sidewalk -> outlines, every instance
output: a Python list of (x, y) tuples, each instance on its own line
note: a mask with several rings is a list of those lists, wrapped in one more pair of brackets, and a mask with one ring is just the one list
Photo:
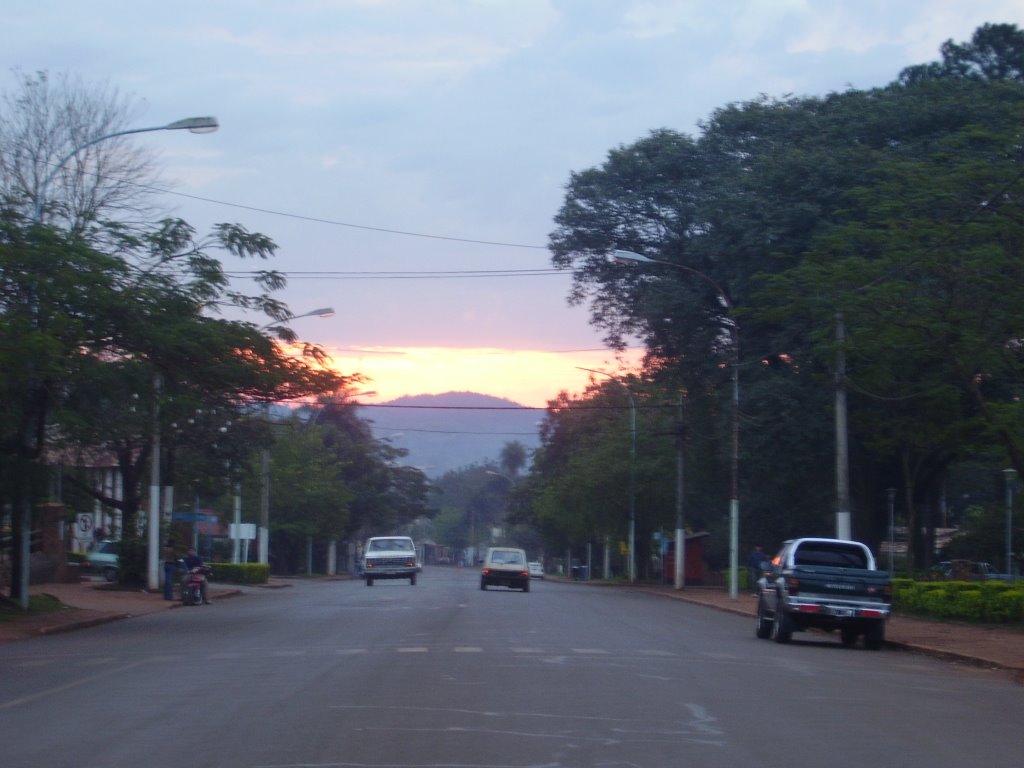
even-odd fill
[[(31, 595), (46, 594), (58, 599), (65, 607), (52, 612), (0, 621), (0, 643), (93, 626), (104, 623), (176, 608), (184, 607), (179, 599), (168, 601), (163, 599), (162, 592), (152, 593), (142, 590), (127, 590), (111, 588), (105, 582), (83, 581), (76, 583), (52, 583), (33, 585), (30, 589)], [(210, 583), (207, 594), (212, 602), (242, 594), (242, 590), (231, 586), (218, 586)]]
[[(932, 621), (895, 615), (889, 622), (886, 633), (887, 647), (921, 653), (956, 662), (1008, 671), (1018, 682), (1024, 684), (1024, 630), (994, 626), (979, 626), (962, 623)], [(165, 601), (160, 593), (109, 589), (101, 582), (85, 582), (70, 584), (43, 584), (32, 588), (32, 594), (50, 594), (68, 607), (50, 613), (0, 622), (0, 643), (14, 641), (182, 607), (180, 601)], [(687, 587), (684, 591), (676, 591), (670, 586), (614, 586), (591, 582), (590, 585), (637, 590), (671, 599), (677, 599), (751, 617), (749, 632), (753, 636), (753, 618), (756, 612), (756, 599), (743, 592), (733, 601), (726, 590), (718, 588)], [(246, 590), (287, 586), (287, 582), (272, 581), (269, 585), (242, 587), (209, 585), (209, 595), (212, 602), (243, 594)], [(191, 610), (207, 610), (201, 606)]]

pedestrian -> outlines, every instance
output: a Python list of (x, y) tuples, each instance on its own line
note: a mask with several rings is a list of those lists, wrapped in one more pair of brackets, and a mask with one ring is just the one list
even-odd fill
[(162, 554), (164, 571), (164, 599), (170, 601), (174, 599), (173, 593), (174, 583), (177, 577), (178, 563), (178, 559), (175, 544), (173, 539), (168, 539), (164, 545)]
[(753, 549), (748, 556), (747, 564), (752, 595), (757, 597), (757, 584), (763, 573), (763, 565), (769, 558), (765, 555), (761, 546), (757, 545)]

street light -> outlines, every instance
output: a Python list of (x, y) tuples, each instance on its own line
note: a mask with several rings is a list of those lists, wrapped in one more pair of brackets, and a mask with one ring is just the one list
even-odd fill
[(606, 372), (577, 366), (578, 369), (605, 376), (622, 385), (626, 391), (629, 399), (631, 410), (631, 453), (629, 491), (628, 576), (630, 583), (634, 583), (636, 576), (635, 543), (635, 498), (636, 494), (635, 483), (636, 448), (636, 405), (633, 392), (626, 384), (616, 377)]
[[(730, 479), (730, 539), (729, 546), (730, 568), (730, 597), (736, 600), (738, 596), (738, 541), (739, 519), (738, 478), (739, 444), (739, 326), (735, 317), (730, 315), (729, 322), (723, 324), (730, 336), (732, 352), (732, 420), (731, 429), (732, 435)], [(734, 307), (727, 294), (714, 279), (703, 272), (687, 265), (651, 258), (635, 252), (615, 249), (612, 258), (619, 263), (640, 263), (671, 267), (693, 274), (711, 285), (725, 309), (732, 315)]]
[[(41, 182), (33, 207), (33, 221), (37, 224), (41, 222), (49, 184), (66, 163), (84, 149), (106, 140), (131, 134), (167, 130), (187, 130), (194, 133), (208, 133), (217, 130), (219, 125), (215, 117), (192, 117), (159, 126), (122, 130), (95, 137), (75, 147), (58, 161)], [(160, 501), (159, 474), (159, 431), (155, 429), (153, 439), (153, 452), (151, 470), (150, 503), (147, 519), (147, 587), (152, 590), (159, 589), (159, 505)], [(155, 391), (159, 392), (159, 374), (154, 374)], [(158, 402), (154, 407), (154, 421), (159, 417)], [(25, 592), (26, 601), (28, 592), (26, 587)]]
[(1013, 575), (1012, 562), (1012, 535), (1013, 513), (1013, 484), (1016, 474), (1016, 470), (1012, 468), (1008, 468), (1003, 470), (1006, 488), (1006, 571), (1011, 580), (1015, 580)]
[(301, 314), (297, 315), (290, 315), (280, 320), (275, 320), (260, 327), (258, 330), (263, 331), (277, 326), (282, 323), (286, 323), (296, 319), (307, 317), (316, 316), (324, 318), (334, 317), (335, 311), (332, 307), (324, 307)]
[(887, 489), (888, 506), (889, 528), (888, 534), (889, 544), (889, 568), (890, 576), (894, 575), (894, 508), (896, 492), (896, 488)]
[(42, 218), (42, 212), (46, 199), (46, 194), (49, 184), (66, 163), (77, 154), (83, 150), (98, 143), (109, 139), (131, 134), (169, 130), (187, 130), (193, 133), (210, 133), (215, 131), (220, 127), (215, 117), (193, 117), (179, 120), (165, 125), (150, 127), (130, 129), (105, 134), (89, 140), (77, 146), (56, 163), (50, 173), (45, 176), (41, 183), (35, 202), (33, 214), (33, 220), (38, 223)]
[[(257, 535), (258, 545), (258, 564), (269, 564), (269, 522), (270, 454), (269, 447), (264, 447), (261, 453), (260, 521)], [(280, 322), (286, 322), (300, 318), (316, 316), (326, 318), (333, 316), (335, 312), (332, 307), (324, 307), (297, 315), (291, 315)], [(259, 329), (261, 331), (274, 326), (277, 320)], [(264, 407), (265, 415), (269, 416), (269, 403), (265, 403)]]

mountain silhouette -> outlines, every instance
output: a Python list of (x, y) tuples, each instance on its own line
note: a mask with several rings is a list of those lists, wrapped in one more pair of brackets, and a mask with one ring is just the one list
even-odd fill
[(418, 467), (430, 478), (438, 478), (446, 472), (490, 461), (498, 463), (503, 447), (508, 443), (518, 441), (530, 451), (539, 446), (538, 423), (544, 416), (543, 409), (532, 409), (510, 400), (472, 392), (450, 392), (441, 394), (404, 396), (381, 404), (360, 407), (359, 415), (370, 422), (375, 438), (387, 440), (394, 446), (408, 451), (408, 455), (399, 461), (403, 464)]

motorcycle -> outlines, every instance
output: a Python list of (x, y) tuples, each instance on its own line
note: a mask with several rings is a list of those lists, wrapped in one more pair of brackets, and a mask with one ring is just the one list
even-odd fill
[[(181, 584), (181, 598), (184, 605), (199, 605), (203, 603), (203, 585), (205, 577), (212, 571), (208, 566), (200, 566), (191, 569), (187, 569)], [(184, 566), (183, 560), (181, 565)]]

